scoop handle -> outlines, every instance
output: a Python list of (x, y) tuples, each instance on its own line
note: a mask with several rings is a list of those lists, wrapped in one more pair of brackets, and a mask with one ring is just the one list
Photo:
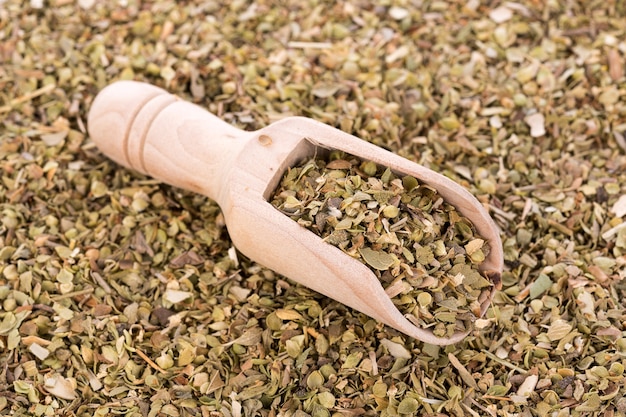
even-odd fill
[(224, 180), (246, 140), (247, 133), (225, 122), (204, 109), (191, 103), (184, 101), (160, 88), (144, 83), (132, 81), (119, 81), (104, 88), (95, 98), (88, 116), (88, 130), (90, 136), (102, 152), (119, 164), (153, 177), (171, 185), (206, 195), (218, 202)]

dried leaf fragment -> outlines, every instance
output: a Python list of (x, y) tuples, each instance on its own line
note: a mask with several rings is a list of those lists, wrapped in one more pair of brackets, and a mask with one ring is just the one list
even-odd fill
[(44, 360), (50, 355), (50, 351), (46, 348), (36, 343), (32, 343), (29, 347), (30, 352), (34, 354), (39, 360)]
[(621, 195), (619, 199), (615, 202), (611, 208), (611, 212), (613, 212), (614, 213), (616, 217), (622, 217), (626, 215), (626, 194), (622, 195)]
[(491, 20), (498, 24), (503, 23), (511, 19), (513, 15), (512, 10), (505, 6), (501, 6), (496, 8), (489, 12), (489, 16)]
[(256, 344), (261, 340), (261, 336), (263, 331), (260, 327), (255, 327), (246, 330), (242, 335), (228, 343), (224, 344), (224, 346), (229, 346), (233, 344), (237, 344), (243, 346), (252, 346)]
[(291, 309), (279, 309), (275, 311), (276, 316), (282, 320), (287, 320), (292, 321), (297, 320), (301, 320), (303, 319), (302, 315), (295, 310)]
[(401, 414), (405, 414), (412, 415), (418, 410), (419, 406), (419, 402), (415, 398), (407, 397), (402, 400), (398, 405), (397, 411)]
[(76, 398), (77, 394), (74, 386), (70, 380), (58, 374), (54, 374), (53, 376), (46, 378), (43, 387), (47, 392), (59, 398), (68, 400), (72, 400)]
[(16, 393), (25, 394), (27, 395), (28, 399), (31, 403), (39, 403), (39, 391), (30, 383), (26, 381), (20, 380), (15, 380), (13, 383), (13, 388)]
[(386, 270), (393, 265), (395, 260), (393, 256), (387, 253), (380, 251), (376, 251), (366, 247), (367, 248), (360, 248), (359, 252), (367, 264), (376, 269), (381, 270)]
[(471, 256), (473, 254), (478, 250), (480, 250), (483, 246), (485, 242), (483, 239), (478, 239), (478, 238), (472, 240), (465, 245), (465, 249), (467, 253), (467, 254)]
[(573, 327), (571, 324), (561, 319), (556, 319), (549, 327), (547, 333), (548, 338), (552, 341), (556, 341), (561, 339), (568, 335), (571, 331)]
[(338, 84), (325, 83), (321, 83), (315, 86), (314, 86), (311, 92), (315, 97), (322, 98), (327, 98), (333, 96), (342, 87)]
[(583, 291), (577, 295), (576, 300), (581, 312), (588, 320), (593, 321), (597, 319), (595, 311), (594, 298), (592, 294), (587, 291)]
[(524, 121), (529, 125), (530, 129), (530, 133), (531, 137), (540, 137), (546, 135), (545, 124), (545, 119), (542, 113), (533, 113), (525, 118)]
[(409, 16), (409, 12), (406, 8), (395, 6), (393, 6), (389, 8), (389, 16), (395, 20), (402, 20)]
[(188, 264), (191, 265), (199, 265), (203, 263), (204, 259), (198, 255), (195, 251), (189, 251), (183, 253), (171, 260), (170, 264), (174, 267), (182, 267)]
[(529, 374), (524, 380), (522, 384), (518, 387), (517, 394), (518, 396), (527, 397), (531, 395), (534, 391), (540, 377), (536, 374)]
[(190, 292), (170, 289), (167, 289), (163, 296), (164, 300), (165, 300), (172, 304), (176, 304), (188, 299), (194, 295)]
[(393, 357), (397, 358), (401, 358), (410, 359), (411, 355), (409, 351), (402, 345), (396, 342), (394, 342), (388, 339), (382, 339), (381, 344), (386, 347), (389, 352)]
[(540, 274), (538, 278), (531, 284), (529, 293), (530, 299), (534, 299), (538, 297), (545, 292), (551, 287), (553, 283), (549, 276), (545, 274)]

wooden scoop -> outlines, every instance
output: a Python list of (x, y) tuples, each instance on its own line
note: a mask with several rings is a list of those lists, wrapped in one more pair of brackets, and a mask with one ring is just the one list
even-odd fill
[(122, 80), (103, 89), (93, 102), (88, 119), (89, 134), (103, 153), (118, 163), (177, 187), (203, 194), (216, 201), (222, 209), (230, 237), (238, 250), (253, 260), (281, 274), (424, 342), (441, 345), (458, 342), (470, 332), (457, 333), (450, 337), (437, 337), (428, 329), (416, 327), (398, 311), (374, 274), (368, 267), (329, 244), (276, 209), (267, 201), (287, 168), (306, 158), (336, 149), (387, 167), (400, 175), (411, 175), (435, 188), (443, 198), (473, 222), (479, 234), (486, 238), (490, 247), (489, 255), (481, 268), (494, 284), (491, 294), (482, 303), (481, 314), (485, 313), (500, 281), (503, 264), (503, 251), (497, 227), (481, 204), (464, 188), (442, 175), (332, 127), (305, 117), (288, 117), (254, 132), (243, 131), (228, 124), (200, 107), (184, 101), (153, 85)]

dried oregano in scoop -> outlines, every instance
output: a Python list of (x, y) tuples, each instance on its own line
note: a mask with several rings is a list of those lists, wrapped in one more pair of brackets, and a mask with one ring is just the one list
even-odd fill
[(456, 331), (467, 331), (480, 313), (480, 302), (490, 290), (491, 284), (477, 269), (488, 253), (488, 245), (476, 233), (472, 224), (451, 205), (445, 202), (436, 190), (410, 176), (398, 177), (388, 169), (338, 151), (332, 151), (327, 159), (312, 158), (287, 171), (270, 201), (278, 209), (331, 244), (369, 266), (379, 279), (394, 304), (409, 320), (420, 327), (431, 328), (436, 336), (450, 336)]

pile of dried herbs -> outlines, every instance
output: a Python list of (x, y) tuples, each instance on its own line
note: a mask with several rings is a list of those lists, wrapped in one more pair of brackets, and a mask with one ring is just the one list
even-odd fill
[[(624, 416), (626, 412), (626, 76), (625, 3), (603, 0), (481, 2), (476, 0), (243, 1), (186, 1), (3, 0), (0, 11), (0, 414), (8, 416), (251, 416), (464, 415), (483, 416)], [(475, 331), (464, 342), (444, 348), (421, 343), (294, 283), (238, 255), (229, 240), (219, 208), (209, 199), (168, 187), (115, 165), (99, 153), (86, 133), (86, 115), (96, 93), (111, 81), (130, 78), (153, 83), (203, 106), (230, 123), (252, 131), (288, 115), (304, 115), (339, 128), (449, 176), (477, 196), (501, 228), (506, 260), (502, 289)]]
[(435, 189), (419, 182), (412, 176), (399, 177), (386, 168), (334, 150), (327, 158), (313, 157), (288, 170), (270, 198), (272, 204), (299, 224), (315, 233), (328, 243), (338, 247), (347, 254), (367, 265), (380, 280), (385, 291), (400, 311), (418, 327), (431, 329), (437, 337), (451, 337), (454, 333), (469, 331), (480, 314), (482, 296), (490, 294), (491, 283), (478, 272), (478, 266), (484, 261), (489, 249), (484, 239), (477, 235), (470, 221), (444, 200)]

